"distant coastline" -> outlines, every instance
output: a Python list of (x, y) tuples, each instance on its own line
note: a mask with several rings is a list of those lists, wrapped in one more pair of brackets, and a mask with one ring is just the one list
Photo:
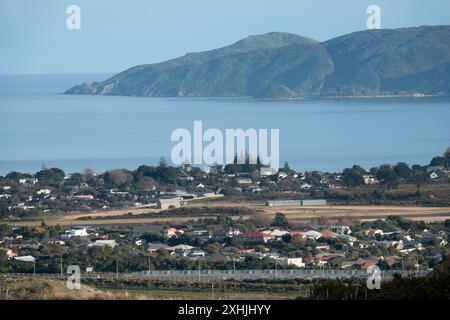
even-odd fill
[(247, 98), (265, 101), (282, 101), (287, 100), (285, 101), (293, 100), (293, 101), (297, 100), (301, 101), (302, 100), (358, 100), (381, 99), (409, 99), (444, 98), (449, 98), (450, 100), (450, 95), (447, 94), (443, 95), (428, 95), (430, 94), (424, 95), (405, 94), (401, 95), (383, 95), (361, 96), (318, 96), (304, 97), (282, 98), (255, 98), (249, 97)]

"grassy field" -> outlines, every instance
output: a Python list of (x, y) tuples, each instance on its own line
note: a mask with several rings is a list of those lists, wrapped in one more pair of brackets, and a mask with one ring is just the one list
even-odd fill
[(226, 291), (211, 288), (205, 289), (173, 290), (175, 289), (136, 289), (130, 288), (122, 289), (106, 288), (96, 287), (92, 285), (81, 285), (81, 290), (71, 290), (67, 288), (64, 282), (60, 280), (44, 279), (38, 279), (30, 277), (6, 279), (0, 279), (0, 300), (45, 300), (52, 299), (89, 300), (167, 300), (188, 300), (197, 299), (202, 300), (217, 299), (240, 300), (244, 299), (257, 300), (268, 300), (295, 299), (299, 294), (299, 292), (293, 291), (282, 292), (260, 291), (242, 291), (229, 289)]
[[(315, 223), (320, 219), (325, 219), (331, 223), (344, 220), (357, 221), (369, 221), (379, 219), (383, 219), (390, 215), (395, 215), (414, 220), (420, 220), (428, 222), (443, 221), (450, 218), (450, 207), (396, 206), (356, 205), (330, 205), (317, 207), (311, 206), (283, 207), (266, 207), (262, 201), (244, 201), (238, 202), (230, 200), (214, 202), (208, 203), (208, 207), (212, 208), (216, 207), (245, 208), (274, 217), (277, 212), (283, 212), (289, 220), (294, 223), (303, 224)], [(43, 221), (48, 225), (74, 225), (78, 224), (101, 225), (123, 225), (149, 223), (163, 222), (178, 223), (183, 223), (187, 221), (214, 217), (214, 214), (202, 216), (162, 216), (148, 217), (148, 214), (161, 212), (157, 209), (130, 209), (124, 210), (116, 210), (87, 213), (69, 213), (59, 217), (50, 216), (39, 220), (30, 220), (10, 221), (9, 224), (37, 226)], [(188, 205), (191, 207), (200, 207), (205, 205), (202, 203), (193, 203)], [(134, 215), (119, 219), (112, 218), (131, 213)], [(245, 215), (241, 217), (247, 219), (251, 218), (251, 215)], [(145, 218), (139, 218), (141, 214), (146, 214)], [(92, 220), (82, 220), (88, 217), (92, 217)], [(234, 216), (233, 219), (238, 219), (240, 216)]]

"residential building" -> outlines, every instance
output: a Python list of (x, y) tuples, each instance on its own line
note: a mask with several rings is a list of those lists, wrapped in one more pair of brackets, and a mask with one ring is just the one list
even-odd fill
[(349, 226), (335, 225), (329, 227), (329, 230), (337, 234), (342, 235), (347, 235), (351, 234), (351, 230)]
[(260, 176), (264, 177), (267, 176), (271, 176), (275, 174), (276, 174), (276, 170), (270, 167), (261, 167), (260, 170)]
[(113, 248), (118, 245), (116, 241), (114, 240), (95, 240), (95, 242), (88, 244), (88, 247), (97, 247), (95, 246), (103, 247), (108, 246), (112, 248)]
[(305, 263), (302, 260), (304, 259), (300, 258), (283, 258), (282, 260), (289, 266), (293, 266), (298, 267), (300, 268), (305, 267)]
[(238, 235), (236, 239), (241, 242), (248, 243), (265, 243), (268, 239), (264, 237), (264, 236), (261, 232), (257, 231), (253, 231), (255, 232), (242, 233)]
[(83, 229), (78, 229), (66, 230), (63, 236), (64, 238), (69, 239), (75, 237), (84, 237), (88, 236), (88, 234), (86, 228), (81, 228)]

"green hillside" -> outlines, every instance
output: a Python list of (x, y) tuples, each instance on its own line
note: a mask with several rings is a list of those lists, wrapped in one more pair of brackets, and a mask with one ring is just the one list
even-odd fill
[(267, 98), (286, 98), (301, 97), (411, 95), (418, 93), (429, 95), (450, 95), (450, 26), (427, 26), (414, 28), (367, 30), (346, 35), (320, 43), (311, 39), (292, 34), (274, 32), (262, 35), (248, 37), (229, 46), (205, 52), (187, 54), (182, 57), (159, 63), (136, 66), (120, 73), (100, 83), (85, 83), (67, 90), (65, 94), (86, 94), (140, 96), (245, 96)]

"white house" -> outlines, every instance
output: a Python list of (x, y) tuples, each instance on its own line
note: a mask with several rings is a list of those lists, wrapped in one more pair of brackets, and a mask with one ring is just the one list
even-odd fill
[(309, 239), (311, 239), (315, 240), (319, 239), (322, 235), (320, 232), (313, 230), (309, 230), (307, 231), (301, 232), (302, 235)]
[(236, 177), (236, 182), (241, 185), (244, 184), (252, 184), (252, 182), (253, 182), (251, 178), (242, 177), (238, 177), (237, 179)]
[(33, 185), (37, 183), (38, 181), (38, 179), (36, 178), (23, 178), (18, 180), (20, 184), (29, 184)]
[(88, 234), (86, 230), (86, 228), (81, 228), (83, 229), (78, 229), (66, 230), (63, 237), (69, 239), (73, 237), (84, 237), (88, 236)]
[(178, 251), (178, 250), (182, 251), (186, 250), (190, 250), (194, 249), (194, 247), (189, 245), (181, 244), (179, 245), (177, 245), (172, 247), (168, 247), (167, 250), (172, 251)]
[(289, 266), (290, 265), (298, 267), (305, 267), (305, 263), (302, 260), (302, 258), (283, 258), (284, 262)]
[(343, 235), (347, 235), (351, 233), (351, 230), (349, 226), (334, 225), (336, 226), (331, 226), (330, 225), (329, 230), (337, 234)]
[(191, 256), (198, 257), (205, 257), (205, 251), (199, 249), (195, 249), (197, 250), (193, 250), (191, 253)]
[(312, 186), (311, 185), (307, 183), (303, 183), (300, 187), (300, 189), (305, 190), (311, 189)]
[(378, 184), (379, 182), (374, 176), (370, 175), (363, 175), (363, 179), (365, 184), (368, 185)]
[(268, 234), (272, 237), (279, 238), (277, 237), (282, 237), (287, 234), (289, 234), (289, 232), (284, 230), (275, 229)]
[(41, 189), (36, 192), (38, 195), (48, 195), (52, 192), (51, 191), (50, 189)]
[(278, 179), (281, 179), (279, 180), (286, 178), (288, 175), (284, 172), (279, 172), (278, 175)]
[(260, 176), (271, 176), (275, 174), (276, 174), (276, 170), (270, 167), (264, 167), (260, 168)]
[(88, 244), (88, 247), (97, 247), (95, 246), (102, 247), (108, 246), (112, 248), (113, 248), (118, 245), (116, 241), (114, 240), (95, 240), (95, 242)]
[(439, 178), (439, 177), (436, 172), (432, 172), (430, 175), (430, 179), (435, 179)]

